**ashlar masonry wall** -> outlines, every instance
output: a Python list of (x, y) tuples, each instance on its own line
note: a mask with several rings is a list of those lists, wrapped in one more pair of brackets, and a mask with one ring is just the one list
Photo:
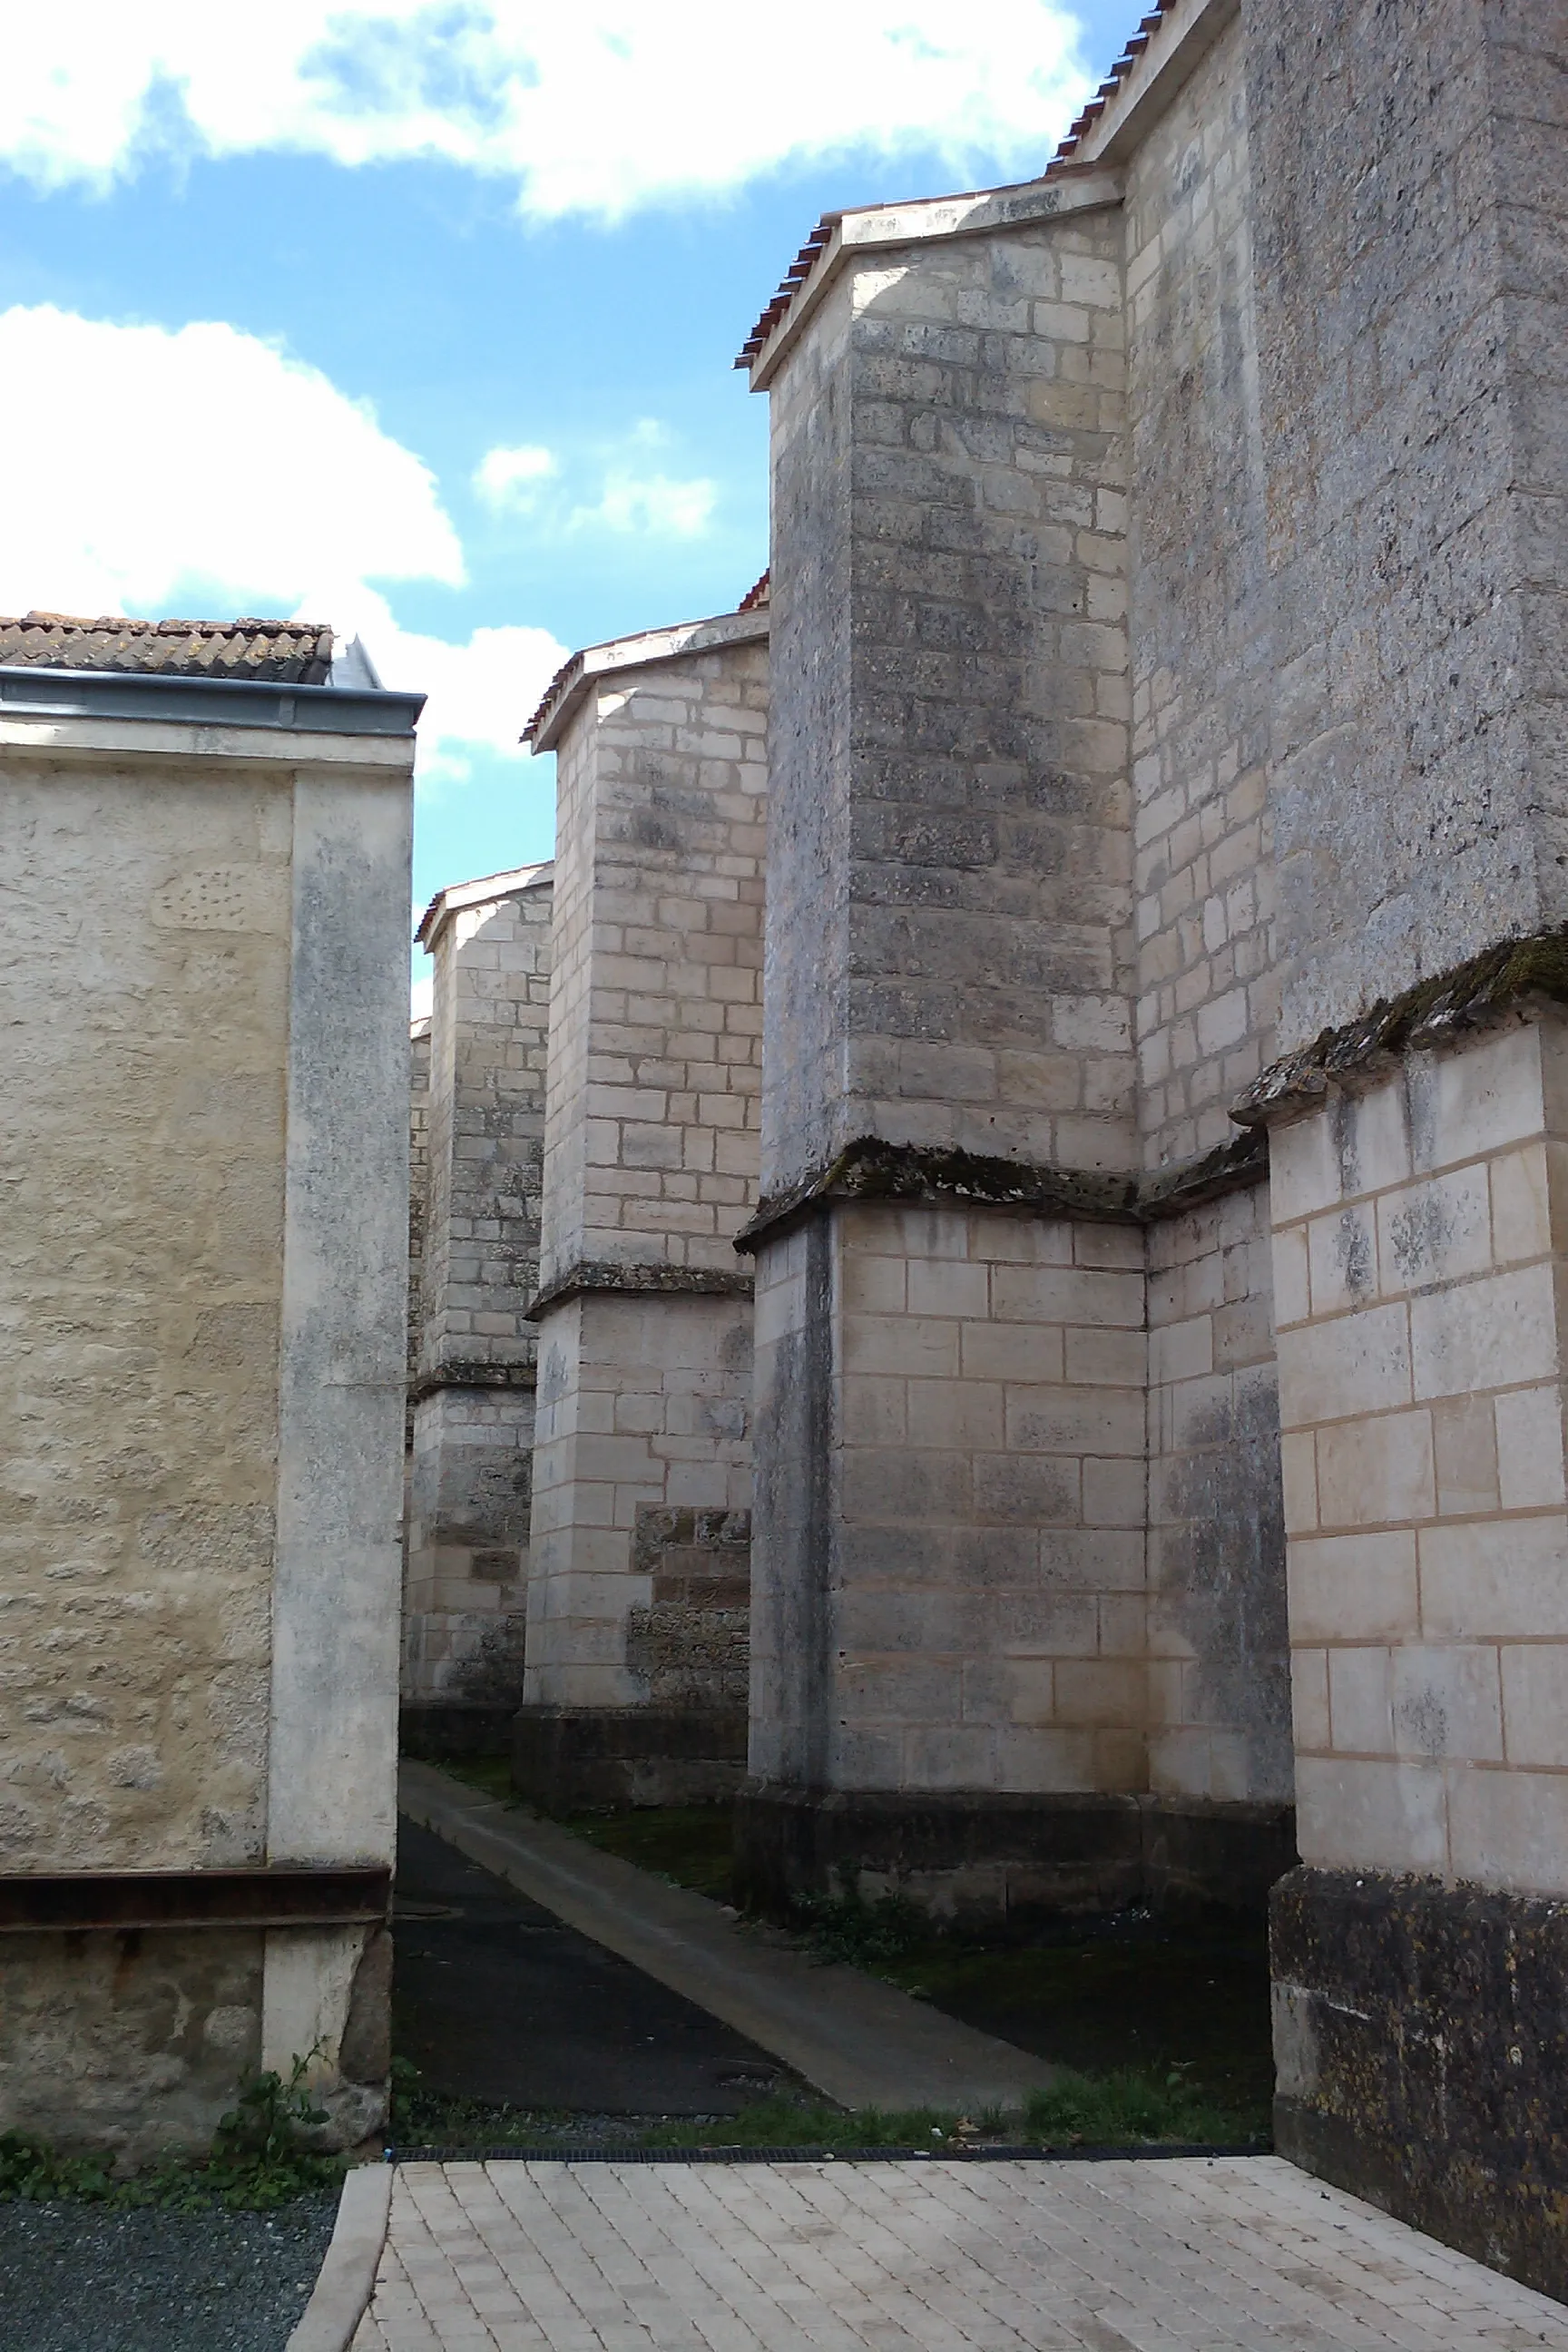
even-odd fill
[(1280, 2142), (1315, 2169), (1346, 2171), (1453, 2238), (1542, 2280), (1560, 2278), (1552, 2147), (1563, 1895), (1568, 1892), (1568, 1527), (1564, 1510), (1563, 1270), (1568, 1151), (1568, 1028), (1555, 1012), (1498, 1028), (1455, 1053), (1412, 1053), (1402, 1068), (1271, 1136), (1301, 1870), (1276, 1895)]
[[(1217, 700), (1205, 612), (1169, 624), (1156, 716), (1149, 685), (1134, 712), (1126, 593), (1146, 554), (1144, 641), (1175, 605), (1176, 518), (1146, 552), (1128, 498), (1123, 184), (1110, 172), (980, 201), (853, 216), (831, 277), (759, 366), (774, 400), (774, 685), (763, 1121), (764, 1213), (758, 1224), (758, 1556), (745, 1872), (766, 1899), (867, 1871), (959, 1910), (1125, 1899), (1167, 1877), (1254, 1900), (1289, 1852), (1288, 1693), (1266, 1235), (1257, 1177), (1198, 1210), (1144, 1190), (1199, 1143), (1195, 1128), (1142, 1138), (1130, 1031), (1134, 993), (1160, 987), (1136, 945), (1129, 725), (1212, 799), (1239, 861), (1263, 855), (1254, 774), (1250, 831), (1236, 793), (1242, 721), (1214, 741)], [(1204, 244), (1181, 132), (1152, 166), (1139, 236)], [(1198, 251), (1161, 323), (1143, 318), (1142, 468), (1164, 462), (1150, 410), (1155, 345), (1211, 281)], [(1194, 396), (1202, 433), (1228, 454), (1247, 370), (1226, 361)], [(1188, 102), (1219, 180), (1234, 115), (1234, 58)], [(1168, 842), (1139, 869), (1147, 919), (1172, 852)], [(1225, 993), (1239, 968), (1215, 957), (1203, 983)], [(1176, 740), (1168, 671), (1194, 709)], [(876, 1212), (856, 1193), (905, 1194)], [(1260, 572), (1256, 549), (1222, 559)]]
[(435, 899), (419, 931), (435, 966), (428, 1054), (424, 1235), (415, 1329), (404, 1616), (405, 1740), (460, 1737), (454, 1706), (506, 1714), (521, 1699), (534, 1423), (535, 1335), (526, 1312), (538, 1281), (552, 887), (547, 865), (450, 887)]
[(731, 1244), (756, 1199), (768, 619), (764, 611), (590, 651), (534, 739), (560, 744), (556, 945), (539, 1324), (540, 1381), (529, 1600), (526, 1704), (515, 1725), (514, 1773), (520, 1786), (551, 1802), (683, 1800), (732, 1786), (744, 1744), (746, 1592), (749, 1580), (751, 1286)]
[(1092, 184), (1002, 230), (932, 236), (922, 206), (889, 217), (879, 243), (852, 256), (771, 373), (773, 486), (773, 695), (763, 1189), (774, 1195), (861, 1136), (1089, 1167), (1128, 1166), (1132, 1158), (1131, 844), (1128, 833), (1124, 387), (1120, 216)]

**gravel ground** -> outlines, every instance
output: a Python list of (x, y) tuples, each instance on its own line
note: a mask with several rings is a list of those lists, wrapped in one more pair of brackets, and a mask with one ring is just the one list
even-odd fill
[(281, 2352), (314, 2284), (336, 2218), (336, 2198), (310, 2199), (272, 2213), (115, 2211), (83, 2203), (0, 2202), (0, 2352)]

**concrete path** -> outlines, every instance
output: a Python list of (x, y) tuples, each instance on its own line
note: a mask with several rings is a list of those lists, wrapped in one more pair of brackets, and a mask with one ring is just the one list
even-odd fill
[(1055, 2070), (1043, 2061), (974, 2030), (847, 1967), (820, 1966), (774, 1936), (738, 1924), (721, 1906), (599, 1852), (554, 1824), (501, 1804), (426, 1765), (405, 1761), (400, 1769), (399, 1810), (535, 1902), (733, 2028), (843, 2106), (895, 2109), (929, 2105), (973, 2114), (987, 2108), (1017, 2108), (1029, 2092), (1055, 2080)]
[(374, 2302), (353, 2339), (353, 2352), (1568, 2352), (1568, 2311), (1272, 2158), (978, 2164), (946, 2161), (756, 2165), (479, 2164), (400, 2167)]
[[(559, 1919), (447, 1843), (405, 1819), (399, 1823), (395, 1909), (395, 2042), (402, 2055), (417, 2066), (426, 2092), (528, 2111), (564, 2109), (585, 2116), (731, 2116), (790, 2079), (775, 2060), (709, 2013)], [(492, 2127), (492, 2141), (538, 2141), (524, 2124)]]

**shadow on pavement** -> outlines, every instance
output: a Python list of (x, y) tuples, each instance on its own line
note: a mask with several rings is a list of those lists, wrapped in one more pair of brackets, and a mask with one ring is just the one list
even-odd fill
[(786, 2070), (752, 2043), (631, 1965), (579, 1934), (426, 1831), (400, 1820), (395, 1921), (395, 2021), (398, 2053), (419, 2069), (425, 2089), (438, 2095), (526, 2108), (646, 2116), (731, 2116), (790, 2078)]

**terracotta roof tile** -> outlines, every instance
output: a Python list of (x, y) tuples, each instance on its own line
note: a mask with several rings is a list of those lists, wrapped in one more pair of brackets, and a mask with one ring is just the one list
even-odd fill
[(35, 611), (20, 618), (0, 617), (0, 665), (305, 685), (328, 683), (334, 638), (331, 628), (308, 623), (247, 618), (226, 622), (176, 619), (151, 621), (111, 615), (90, 618)]
[(771, 571), (766, 570), (741, 600), (736, 610), (743, 614), (758, 610), (768, 604), (770, 600)]

